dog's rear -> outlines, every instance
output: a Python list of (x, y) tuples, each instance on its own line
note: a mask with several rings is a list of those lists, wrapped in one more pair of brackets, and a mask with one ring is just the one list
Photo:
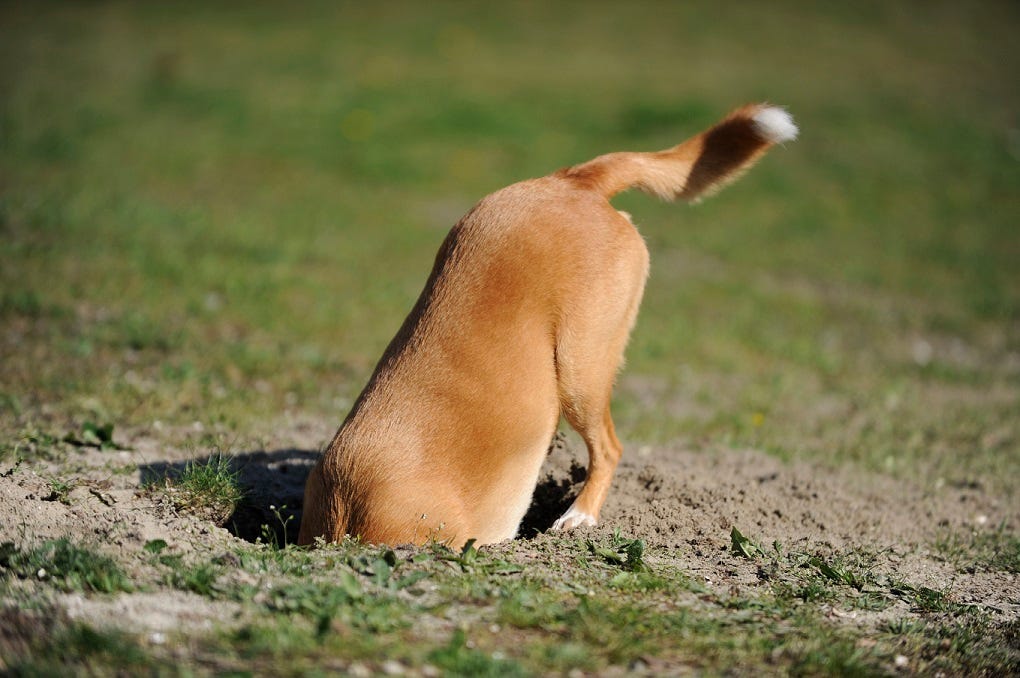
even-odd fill
[(449, 232), (420, 298), (381, 359), (367, 386), (308, 479), (299, 543), (309, 543), (319, 536), (333, 542), (348, 534), (373, 542), (420, 543), (431, 538), (457, 545), (472, 537), (482, 544), (513, 537), (527, 509), (548, 446), (561, 414), (583, 438), (589, 451), (588, 477), (578, 498), (554, 527), (567, 528), (596, 522), (621, 453), (609, 409), (612, 386), (639, 305), (648, 268), (648, 250), (630, 220), (607, 201), (632, 186), (664, 198), (694, 200), (732, 181), (774, 144), (794, 138), (798, 130), (784, 110), (763, 105), (741, 107), (712, 128), (671, 149), (655, 153), (612, 153), (544, 177), (515, 184), (484, 198)]

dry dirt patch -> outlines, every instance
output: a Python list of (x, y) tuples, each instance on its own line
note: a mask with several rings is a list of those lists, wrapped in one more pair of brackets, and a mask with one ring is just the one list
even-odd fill
[[(863, 549), (878, 555), (878, 567), (917, 586), (950, 590), (958, 601), (978, 605), (1007, 618), (1020, 614), (1020, 580), (1009, 573), (961, 573), (934, 551), (932, 544), (945, 531), (965, 532), (1004, 525), (1013, 532), (1020, 523), (1020, 510), (1007, 501), (987, 493), (978, 484), (930, 489), (875, 474), (804, 463), (784, 463), (759, 451), (720, 449), (696, 452), (683, 447), (647, 446), (631, 450), (621, 463), (598, 532), (616, 530), (666, 550), (683, 569), (706, 580), (713, 587), (758, 584), (754, 566), (741, 567), (730, 554), (732, 526), (767, 548), (777, 542), (784, 551), (828, 554), (849, 549)], [(551, 452), (543, 485), (570, 485), (569, 478), (578, 478), (576, 464), (584, 455), (566, 446), (556, 446)]]
[[(622, 462), (596, 534), (618, 531), (626, 537), (644, 539), (655, 559), (665, 559), (717, 590), (763, 586), (756, 565), (730, 554), (730, 530), (734, 527), (766, 548), (775, 542), (786, 552), (829, 554), (848, 549), (864, 549), (877, 555), (876, 567), (914, 585), (950, 591), (958, 602), (976, 605), (1003, 619), (1020, 615), (1020, 583), (1013, 573), (959, 572), (931, 547), (940, 531), (986, 529), (1001, 525), (1014, 532), (1020, 524), (1018, 508), (974, 485), (931, 489), (869, 473), (802, 463), (784, 463), (759, 451), (720, 449), (697, 451), (681, 446), (630, 446)], [(321, 425), (292, 421), (234, 456), (249, 495), (226, 529), (172, 509), (157, 493), (140, 492), (141, 484), (196, 458), (195, 445), (181, 444), (181, 431), (132, 431), (118, 439), (131, 450), (71, 452), (66, 463), (0, 468), (0, 540), (26, 544), (62, 536), (93, 545), (128, 565), (130, 576), (145, 578), (144, 544), (160, 538), (180, 552), (205, 552), (212, 558), (265, 534), (262, 524), (292, 537), (298, 523), (304, 479), (320, 448), (333, 431)], [(199, 627), (206, 620), (229, 624), (231, 611), (218, 604), (194, 604), (195, 596), (174, 591), (163, 593), (131, 593), (96, 604), (73, 594), (56, 600), (72, 616), (85, 616), (106, 623), (158, 631), (177, 622)], [(532, 507), (517, 541), (496, 549), (532, 567), (542, 568), (540, 541), (532, 541), (565, 507), (583, 479), (584, 452), (576, 443), (559, 438), (552, 448)], [(52, 495), (52, 478), (70, 479), (71, 490), (59, 500)], [(119, 466), (132, 472), (113, 472)]]

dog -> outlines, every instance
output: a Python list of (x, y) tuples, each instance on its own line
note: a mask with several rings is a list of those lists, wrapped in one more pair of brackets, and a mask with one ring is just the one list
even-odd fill
[(419, 544), (432, 540), (458, 548), (470, 539), (481, 545), (514, 538), (529, 506), (547, 450), (561, 416), (582, 436), (589, 454), (587, 476), (578, 496), (552, 529), (596, 525), (622, 451), (610, 411), (611, 391), (637, 314), (649, 268), (649, 251), (629, 216), (609, 204), (615, 194), (634, 187), (664, 199), (698, 200), (737, 178), (773, 145), (794, 139), (799, 130), (785, 109), (754, 103), (735, 110), (711, 128), (670, 149), (651, 153), (617, 151), (543, 177), (514, 184), (483, 198), (450, 231), (440, 248), (423, 292), (385, 352), (349, 414), (307, 478), (298, 544), (333, 542), (350, 535), (372, 543)]

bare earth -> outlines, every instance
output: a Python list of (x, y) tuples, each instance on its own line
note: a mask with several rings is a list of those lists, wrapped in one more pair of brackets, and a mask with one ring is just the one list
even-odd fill
[[(632, 445), (627, 448), (597, 532), (619, 531), (623, 536), (646, 540), (650, 563), (668, 561), (717, 592), (765, 587), (754, 562), (734, 558), (729, 552), (732, 526), (767, 549), (776, 541), (784, 551), (829, 554), (853, 547), (878, 554), (876, 569), (914, 585), (950, 591), (957, 602), (978, 606), (994, 617), (1006, 620), (1020, 616), (1020, 582), (1015, 574), (960, 571), (932, 549), (939, 532), (1003, 525), (1014, 531), (1020, 523), (1020, 508), (974, 484), (926, 490), (903, 481), (854, 471), (783, 462), (757, 451)], [(158, 429), (118, 432), (117, 442), (132, 449), (123, 451), (83, 448), (59, 466), (0, 467), (0, 540), (26, 544), (66, 535), (114, 555), (137, 554), (138, 568), (144, 568), (143, 547), (148, 540), (164, 539), (179, 552), (207, 552), (211, 558), (256, 537), (262, 524), (279, 524), (274, 508), (285, 515), (299, 512), (304, 479), (320, 448), (333, 432), (328, 425), (290, 420), (257, 442), (253, 450), (235, 454), (250, 496), (227, 529), (174, 510), (162, 494), (139, 492), (142, 483), (196, 458), (195, 431)], [(67, 593), (58, 600), (70, 617), (137, 631), (158, 632), (228, 625), (238, 616), (236, 606), (181, 592), (155, 593), (138, 592), (98, 598)], [(584, 451), (572, 438), (556, 439), (519, 540), (491, 548), (534, 569), (543, 567), (541, 534), (568, 504), (583, 477)], [(57, 472), (65, 479), (71, 466), (76, 484), (63, 502), (54, 499), (49, 481)], [(875, 623), (875, 617), (906, 614), (906, 605), (879, 613), (862, 613), (847, 623)], [(296, 518), (288, 524), (292, 539)]]

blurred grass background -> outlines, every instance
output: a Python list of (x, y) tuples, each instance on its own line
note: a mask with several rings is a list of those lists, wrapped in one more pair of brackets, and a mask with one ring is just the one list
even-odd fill
[(954, 482), (1001, 481), (1020, 470), (1020, 234), (1019, 7), (1013, 2), (814, 3), (787, 0), (771, 3), (562, 2), (552, 3), (4, 3), (0, 8), (0, 433), (10, 441), (27, 427), (58, 428), (85, 417), (105, 417), (119, 424), (221, 422), (242, 432), (287, 410), (339, 422), (418, 293), (445, 231), (483, 194), (614, 149), (654, 150), (677, 143), (743, 102), (763, 100), (788, 106), (802, 128), (802, 139), (776, 151), (739, 183), (697, 207), (659, 204), (643, 195), (625, 195), (615, 203), (633, 214), (652, 251), (653, 273), (614, 402), (625, 441), (753, 444), (785, 457), (821, 459)]

